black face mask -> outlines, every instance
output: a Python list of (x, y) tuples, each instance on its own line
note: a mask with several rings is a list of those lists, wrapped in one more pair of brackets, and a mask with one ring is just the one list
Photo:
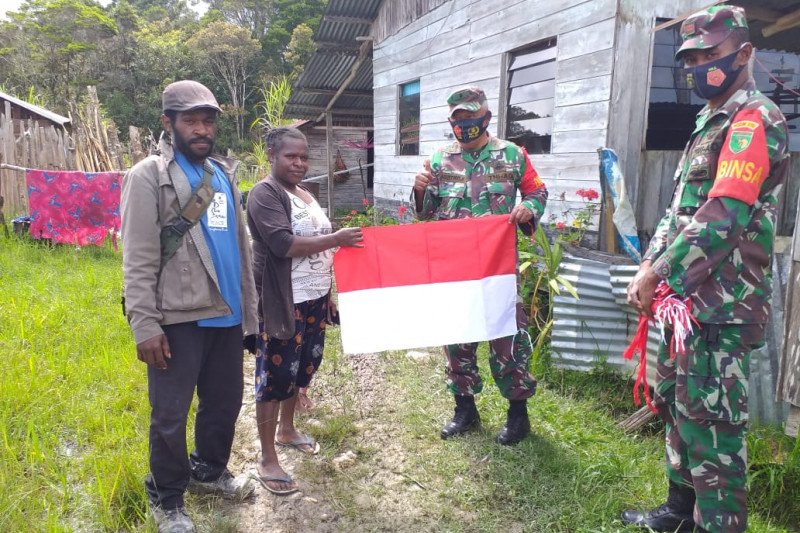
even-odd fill
[(685, 67), (692, 80), (694, 92), (702, 98), (708, 100), (725, 93), (736, 80), (744, 65), (734, 68), (733, 64), (740, 49), (728, 55), (706, 64), (692, 67)]
[(474, 141), (482, 136), (486, 132), (492, 115), (488, 110), (483, 116), (475, 118), (456, 120), (451, 118), (449, 121), (456, 137), (461, 142), (467, 144)]

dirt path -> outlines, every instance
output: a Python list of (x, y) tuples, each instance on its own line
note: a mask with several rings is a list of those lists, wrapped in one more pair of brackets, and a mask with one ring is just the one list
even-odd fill
[[(237, 505), (216, 501), (212, 508), (236, 524), (234, 531), (270, 531), (278, 533), (305, 531), (324, 532), (345, 531), (419, 531), (428, 529), (415, 514), (414, 498), (424, 487), (404, 470), (406, 455), (397, 438), (392, 394), (398, 394), (387, 382), (384, 370), (385, 362), (379, 355), (343, 356), (332, 370), (330, 361), (326, 361), (327, 368), (316, 377), (309, 392), (316, 405), (311, 413), (299, 417), (298, 426), (313, 433), (324, 433), (320, 440), (323, 450), (318, 456), (307, 456), (293, 450), (279, 450), (282, 466), (299, 481), (301, 491), (289, 496), (274, 496), (258, 484), (255, 497)], [(252, 471), (260, 452), (255, 420), (255, 406), (253, 401), (244, 404), (237, 426), (237, 434), (230, 469), (235, 473)], [(350, 425), (345, 439), (327, 443), (324, 435), (338, 436), (333, 427), (339, 419)], [(248, 363), (245, 370), (246, 395), (251, 393), (253, 384), (252, 363)]]

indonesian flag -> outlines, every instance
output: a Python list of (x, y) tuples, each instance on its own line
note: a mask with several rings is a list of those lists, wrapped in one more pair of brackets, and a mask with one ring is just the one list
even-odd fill
[(516, 228), (505, 215), (395, 226), (364, 228), (364, 248), (340, 248), (334, 256), (334, 272), (337, 286), (343, 348), (345, 353), (364, 353), (482, 341), (513, 335), (516, 331)]

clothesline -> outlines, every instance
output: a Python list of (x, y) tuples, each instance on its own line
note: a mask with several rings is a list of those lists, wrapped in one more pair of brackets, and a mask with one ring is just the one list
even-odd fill
[(28, 170), (27, 168), (21, 167), (14, 165), (4, 163), (0, 163), (0, 169), (5, 169), (24, 172)]
[[(337, 171), (332, 174), (338, 175), (347, 173), (365, 168), (374, 166), (374, 163), (371, 163), (362, 165)], [(311, 182), (320, 181), (327, 178), (328, 174), (326, 174), (305, 178), (301, 181), (306, 182)]]
[[(374, 163), (367, 164), (355, 167), (349, 168), (339, 171), (334, 172), (334, 175), (342, 174), (374, 166)], [(4, 163), (0, 163), (0, 169), (5, 169), (24, 172), (31, 169), (9, 164)], [(322, 175), (306, 178), (302, 181), (306, 182), (319, 181), (323, 179), (328, 177), (328, 174), (324, 174)], [(112, 172), (124, 172), (122, 171), (109, 171)]]

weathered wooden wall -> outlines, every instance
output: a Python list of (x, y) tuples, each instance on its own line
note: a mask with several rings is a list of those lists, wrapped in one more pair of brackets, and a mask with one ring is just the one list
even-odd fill
[[(24, 168), (55, 169), (67, 169), (74, 168), (74, 154), (68, 147), (69, 139), (64, 131), (51, 125), (43, 125), (32, 120), (22, 121), (11, 119), (12, 113), (8, 101), (0, 112), (0, 162)], [(0, 169), (0, 194), (4, 199), (2, 210), (7, 219), (22, 214), (27, 214), (27, 191), (24, 172), (7, 169)], [(15, 135), (15, 131), (22, 133)]]
[(372, 34), (376, 42), (381, 42), (387, 37), (395, 34), (402, 28), (426, 13), (446, 2), (447, 0), (409, 0), (401, 1), (392, 0), (388, 1), (384, 1), (372, 27)]
[[(451, 130), (447, 121), (446, 95), (462, 85), (478, 84), (485, 90), (495, 119), (490, 127), (492, 134), (503, 133), (505, 59), (508, 52), (551, 37), (557, 37), (557, 65), (552, 153), (532, 156), (533, 163), (548, 185), (551, 200), (546, 217), (557, 216), (566, 209), (583, 206), (574, 190), (583, 187), (599, 188), (597, 148), (606, 144), (611, 94), (617, 0), (568, 0), (546, 3), (536, 0), (500, 0), (493, 2), (473, 0), (449, 0), (375, 44), (373, 59), (375, 115), (375, 193), (377, 205), (408, 199), (414, 176), (426, 158), (438, 147), (450, 141)], [(398, 97), (398, 85), (419, 78), (421, 86), (421, 109), (420, 156), (397, 156), (396, 142)], [(409, 2), (384, 2), (378, 20), (387, 12)]]
[[(688, 14), (709, 4), (708, 0), (685, 0), (649, 2), (638, 0), (620, 0), (616, 42), (614, 57), (615, 68), (612, 89), (613, 98), (610, 116), (608, 144), (619, 155), (628, 188), (628, 192), (640, 216), (649, 216), (654, 207), (648, 203), (646, 208), (642, 209), (641, 201), (652, 197), (638, 194), (638, 188), (643, 180), (653, 180), (653, 175), (640, 175), (640, 160), (643, 155), (649, 98), (650, 76), (654, 35), (652, 30), (656, 25), (656, 18), (672, 18)], [(674, 168), (668, 175), (673, 175)]]
[[(364, 144), (367, 139), (367, 133), (364, 129), (334, 127), (334, 148), (339, 150), (347, 168), (357, 167), (360, 158), (363, 168), (363, 186), (359, 170), (351, 171), (350, 177), (343, 181), (337, 181), (334, 186), (334, 209), (338, 211), (342, 210), (363, 209), (364, 188), (367, 184), (367, 150), (346, 146), (346, 140)], [(328, 174), (325, 132), (324, 126), (321, 127), (307, 127), (301, 128), (307, 137), (309, 145), (309, 177)], [(320, 182), (319, 196), (318, 201), (322, 207), (327, 207), (327, 178)], [(367, 198), (372, 202), (372, 188), (366, 188)]]

